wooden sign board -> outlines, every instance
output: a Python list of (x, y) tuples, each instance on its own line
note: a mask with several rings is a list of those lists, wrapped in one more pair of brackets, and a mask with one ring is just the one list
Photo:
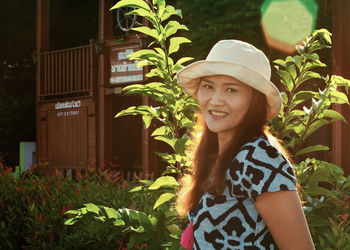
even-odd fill
[(132, 47), (128, 46), (129, 47), (114, 47), (110, 48), (108, 55), (108, 80), (110, 85), (124, 85), (128, 83), (142, 82), (144, 79), (144, 71), (143, 67), (139, 68), (137, 65), (139, 61), (137, 60), (129, 60), (128, 56), (140, 49), (137, 45)]

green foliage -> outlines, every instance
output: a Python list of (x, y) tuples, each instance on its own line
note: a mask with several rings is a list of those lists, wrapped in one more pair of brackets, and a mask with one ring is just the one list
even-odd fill
[[(292, 155), (298, 156), (315, 151), (326, 150), (330, 149), (322, 145), (316, 145), (304, 147), (306, 139), (320, 128), (335, 121), (340, 120), (346, 122), (344, 117), (339, 113), (331, 109), (331, 104), (349, 104), (348, 97), (337, 89), (343, 85), (348, 92), (350, 81), (335, 75), (324, 77), (314, 70), (327, 66), (320, 61), (317, 51), (325, 48), (329, 48), (331, 43), (331, 35), (326, 29), (316, 31), (305, 41), (304, 46), (297, 46), (298, 55), (293, 56), (289, 56), (284, 60), (279, 59), (274, 61), (277, 72), (281, 78), (281, 82), (285, 88), (285, 93), (282, 94), (283, 104), (282, 110), (278, 116), (271, 121), (272, 128), (276, 132), (278, 137), (284, 141)], [(310, 88), (310, 84), (317, 87), (319, 91), (307, 90), (304, 89)]]
[(132, 203), (135, 209), (122, 208), (117, 210), (108, 207), (95, 205), (90, 203), (79, 209), (65, 212), (74, 216), (65, 221), (65, 225), (74, 225), (89, 218), (93, 218), (104, 223), (112, 224), (116, 227), (113, 231), (123, 232), (129, 249), (133, 249), (134, 245), (142, 245), (147, 249), (179, 249), (179, 243), (182, 232), (180, 225), (181, 221), (171, 204), (174, 200), (175, 196), (175, 191), (178, 184), (174, 177), (166, 176), (162, 176), (155, 181), (145, 180), (141, 180), (139, 184), (130, 191), (136, 203)]
[(180, 10), (176, 10), (172, 5), (166, 5), (164, 0), (145, 1), (139, 0), (122, 0), (110, 9), (125, 7), (133, 7), (135, 9), (127, 14), (136, 14), (150, 21), (151, 27), (142, 27), (132, 28), (134, 30), (147, 35), (152, 39), (148, 49), (143, 49), (129, 55), (130, 60), (139, 60), (138, 66), (151, 66), (150, 72), (145, 75), (150, 78), (154, 77), (158, 80), (144, 85), (140, 84), (130, 85), (124, 88), (127, 94), (135, 94), (149, 97), (155, 101), (155, 107), (151, 106), (134, 106), (120, 112), (115, 116), (118, 117), (128, 115), (142, 115), (146, 128), (149, 128), (152, 121), (155, 120), (161, 125), (152, 133), (152, 137), (169, 145), (173, 150), (174, 154), (158, 153), (161, 158), (169, 164), (164, 174), (173, 173), (181, 175), (189, 171), (189, 161), (186, 156), (186, 149), (191, 143), (190, 136), (184, 132), (192, 130), (193, 124), (192, 123), (194, 112), (197, 108), (195, 100), (183, 93), (176, 80), (176, 73), (183, 67), (182, 64), (192, 59), (188, 57), (181, 58), (175, 62), (171, 56), (178, 51), (181, 45), (192, 42), (188, 38), (173, 36), (180, 30), (188, 30), (186, 26), (181, 24), (175, 20), (169, 20), (170, 17), (175, 16), (181, 19), (182, 15)]
[(317, 70), (327, 66), (319, 60), (318, 51), (331, 46), (331, 34), (325, 29), (315, 31), (305, 42), (303, 46), (297, 46), (298, 55), (289, 56), (284, 60), (279, 59), (274, 61), (277, 72), (285, 89), (285, 93), (282, 92), (283, 106), (279, 115), (271, 121), (271, 126), (277, 137), (283, 140), (288, 149), (296, 159), (304, 160), (296, 164), (296, 174), (299, 184), (300, 195), (304, 203), (304, 210), (315, 245), (317, 249), (347, 249), (350, 244), (349, 229), (345, 226), (350, 223), (347, 218), (350, 212), (349, 203), (349, 195), (350, 177), (346, 178), (342, 169), (335, 165), (327, 162), (309, 158), (304, 159), (305, 155), (311, 152), (329, 150), (328, 146), (318, 145), (305, 146), (306, 139), (322, 127), (338, 120), (346, 122), (345, 118), (339, 113), (331, 109), (332, 104), (349, 104), (347, 95), (340, 91), (341, 86), (348, 92), (350, 81), (336, 75), (328, 76), (322, 76)]
[(21, 175), (19, 179), (15, 179), (8, 169), (0, 166), (0, 249), (20, 249), (24, 248), (33, 249), (95, 249), (98, 247), (110, 249), (124, 241), (125, 234), (117, 230), (112, 230), (115, 226), (111, 223), (105, 223), (98, 221), (91, 217), (86, 217), (85, 220), (78, 223), (73, 227), (68, 227), (64, 225), (64, 213), (73, 208), (80, 207), (89, 202), (98, 203), (107, 206), (119, 208), (133, 206), (133, 196), (119, 183), (110, 181), (102, 176), (91, 174), (77, 181), (74, 180), (70, 177), (65, 178), (58, 176), (39, 176), (34, 174), (37, 168), (34, 169)]
[(349, 249), (350, 243), (350, 233), (349, 225), (350, 221), (348, 217), (350, 213), (350, 176), (345, 179), (343, 170), (336, 165), (323, 161), (308, 158), (296, 165), (296, 173), (300, 187), (299, 189), (301, 197), (304, 202), (303, 207), (316, 248), (317, 249)]

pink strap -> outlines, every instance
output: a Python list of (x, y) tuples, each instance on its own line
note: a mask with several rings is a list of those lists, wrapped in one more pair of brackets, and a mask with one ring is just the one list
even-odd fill
[(194, 240), (193, 235), (193, 221), (190, 221), (189, 225), (188, 226), (183, 233), (181, 239), (180, 243), (182, 247), (189, 250), (193, 249)]

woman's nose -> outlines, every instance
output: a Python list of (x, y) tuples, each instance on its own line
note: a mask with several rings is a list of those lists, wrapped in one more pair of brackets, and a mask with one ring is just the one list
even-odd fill
[(219, 105), (223, 105), (224, 103), (222, 94), (219, 91), (215, 91), (211, 97), (210, 98), (209, 102), (210, 104), (218, 106)]

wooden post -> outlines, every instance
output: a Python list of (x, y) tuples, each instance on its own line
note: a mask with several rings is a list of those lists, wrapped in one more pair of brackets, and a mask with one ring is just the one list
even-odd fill
[(105, 38), (105, 10), (106, 6), (105, 4), (105, 0), (99, 0), (99, 18), (98, 35), (98, 39), (97, 44), (99, 52), (98, 57), (98, 68), (97, 91), (96, 108), (97, 112), (96, 121), (96, 132), (97, 142), (96, 146), (97, 156), (97, 167), (99, 168), (103, 167), (104, 163), (104, 142), (105, 144), (104, 138), (105, 134), (104, 127), (104, 118), (105, 116), (104, 111), (105, 97), (104, 93), (105, 79), (105, 57), (103, 51), (103, 46)]
[(40, 93), (42, 82), (42, 75), (41, 68), (42, 70), (41, 52), (48, 51), (49, 47), (49, 22), (50, 10), (49, 6), (50, 0), (37, 0), (36, 28), (36, 56), (37, 60), (36, 67), (36, 125), (36, 141), (37, 145), (36, 149), (37, 159), (41, 159), (41, 151), (39, 146), (41, 141), (40, 120), (39, 101), (40, 103)]
[[(348, 24), (350, 23), (350, 1), (334, 0), (333, 4), (333, 56), (334, 60), (333, 64), (334, 74), (340, 75), (348, 79), (350, 78), (350, 28)], [(344, 169), (345, 175), (350, 174), (350, 144), (348, 139), (350, 135), (350, 126), (342, 122), (339, 121), (333, 124), (333, 162)], [(335, 105), (334, 109), (342, 114), (349, 123), (350, 121), (350, 108), (345, 104), (343, 105)]]

